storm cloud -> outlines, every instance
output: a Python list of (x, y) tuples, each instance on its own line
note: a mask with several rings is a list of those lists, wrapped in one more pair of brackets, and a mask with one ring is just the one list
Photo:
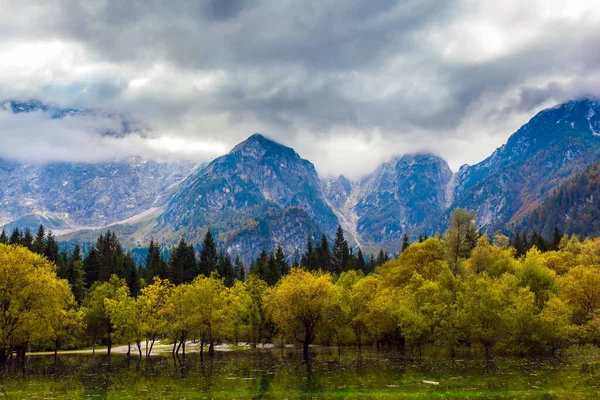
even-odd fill
[[(430, 151), (445, 157), (453, 167), (482, 160), (539, 110), (575, 97), (600, 95), (600, 3), (586, 0), (476, 1), (296, 1), (228, 0), (156, 2), (152, 1), (26, 1), (0, 0), (0, 98), (35, 98), (60, 106), (93, 108), (127, 115), (150, 125), (152, 134), (186, 157), (185, 146), (171, 145), (187, 141), (198, 144), (197, 158), (210, 158), (257, 131), (295, 148), (304, 157), (314, 162), (322, 177), (343, 173), (358, 178), (391, 156), (418, 151)], [(76, 129), (70, 125), (69, 134), (87, 139), (76, 140), (80, 151), (94, 130), (87, 119)], [(149, 157), (162, 157), (140, 135), (136, 152)], [(29, 154), (21, 142), (12, 140), (13, 154)], [(1, 139), (7, 141), (10, 126), (0, 119)], [(73, 158), (66, 143), (61, 158)], [(131, 156), (131, 151), (113, 151), (121, 157)], [(40, 123), (32, 117), (22, 123)]]

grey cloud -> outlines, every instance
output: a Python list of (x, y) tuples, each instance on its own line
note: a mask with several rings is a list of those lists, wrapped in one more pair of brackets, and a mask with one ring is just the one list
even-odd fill
[[(477, 157), (483, 158), (493, 144), (500, 144), (510, 133), (542, 107), (585, 94), (600, 95), (600, 52), (594, 51), (600, 44), (600, 28), (592, 11), (576, 17), (544, 17), (537, 3), (461, 1), (299, 1), (227, 0), (155, 2), (110, 0), (92, 1), (61, 0), (56, 2), (31, 1), (25, 6), (9, 0), (6, 13), (0, 16), (0, 35), (15, 42), (57, 41), (78, 46), (73, 54), (85, 53), (84, 61), (97, 69), (70, 78), (66, 72), (40, 85), (37, 94), (46, 100), (68, 105), (113, 109), (153, 123), (159, 132), (171, 131), (194, 138), (218, 138), (231, 145), (258, 130), (288, 144), (297, 143), (296, 136), (307, 132), (323, 146), (350, 131), (367, 144), (375, 131), (386, 151), (402, 152), (415, 147), (412, 143), (422, 137), (428, 150), (443, 153), (448, 148), (486, 135)], [(503, 36), (497, 53), (486, 53), (493, 45), (493, 39), (482, 39), (494, 21)], [(9, 79), (0, 77), (1, 94), (22, 90)], [(128, 84), (134, 79), (148, 79), (147, 85), (133, 91)], [(214, 72), (219, 78), (199, 84), (195, 81)], [(458, 154), (453, 164), (474, 160)], [(481, 30), (460, 30), (481, 22)], [(335, 167), (316, 165), (329, 172), (343, 163), (335, 163)], [(311, 158), (311, 146), (305, 146), (307, 158)], [(26, 94), (36, 93), (28, 84)], [(504, 12), (507, 20), (498, 20)]]

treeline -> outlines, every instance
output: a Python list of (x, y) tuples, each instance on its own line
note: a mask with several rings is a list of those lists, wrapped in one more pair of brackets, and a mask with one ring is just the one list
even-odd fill
[[(302, 343), (306, 357), (311, 344), (396, 346), (399, 350), (420, 354), (425, 346), (434, 346), (452, 356), (461, 350), (479, 351), (488, 358), (495, 352), (524, 355), (551, 354), (564, 347), (576, 344), (597, 344), (600, 338), (600, 240), (564, 236), (557, 240), (557, 250), (540, 251), (527, 235), (528, 251), (518, 256), (518, 241), (499, 234), (491, 238), (478, 232), (474, 215), (458, 208), (453, 214), (446, 234), (405, 245), (401, 254), (366, 273), (350, 259), (358, 259), (337, 236), (328, 259), (318, 257), (325, 254), (322, 244), (316, 244), (302, 256), (302, 267), (288, 266), (280, 249), (254, 262), (247, 277), (233, 274), (229, 280), (219, 263), (220, 256), (213, 243), (203, 243), (208, 250), (195, 259), (190, 244), (179, 245), (166, 262), (148, 252), (148, 262), (156, 268), (153, 280), (134, 293), (123, 269), (113, 270), (107, 281), (97, 281), (84, 290), (83, 300), (77, 305), (67, 280), (56, 277), (57, 266), (46, 258), (17, 245), (0, 245), (0, 302), (11, 305), (0, 321), (0, 355), (21, 354), (26, 347), (73, 347), (101, 343), (111, 347), (113, 342), (136, 344), (141, 356), (141, 342), (147, 342), (146, 355), (150, 354), (155, 340), (166, 339), (173, 344), (173, 353), (184, 351), (186, 341), (196, 340), (203, 352), (205, 345), (211, 354), (216, 344), (224, 342), (273, 343)], [(172, 258), (188, 261), (178, 265), (193, 265), (194, 270), (171, 270)], [(160, 271), (179, 280), (178, 284), (162, 277)], [(33, 295), (39, 303), (24, 305)]]
[(277, 246), (276, 251), (268, 252), (264, 249), (247, 269), (238, 255), (233, 260), (230, 255), (217, 247), (210, 228), (206, 233), (200, 249), (182, 239), (170, 250), (167, 260), (163, 256), (162, 246), (152, 239), (146, 252), (145, 262), (137, 266), (132, 254), (124, 250), (114, 231), (108, 230), (99, 236), (85, 256), (77, 243), (71, 251), (59, 250), (59, 246), (51, 232), (47, 233), (41, 224), (35, 236), (27, 229), (21, 231), (16, 227), (9, 237), (3, 230), (0, 234), (0, 243), (24, 246), (35, 253), (45, 256), (48, 260), (56, 264), (58, 277), (69, 281), (77, 302), (81, 303), (87, 290), (96, 282), (107, 282), (113, 274), (125, 280), (132, 295), (137, 296), (141, 289), (156, 278), (167, 279), (173, 284), (190, 283), (199, 275), (209, 276), (213, 272), (217, 272), (224, 280), (226, 286), (231, 288), (236, 280), (244, 281), (248, 270), (271, 286), (275, 284), (292, 269), (303, 265), (309, 270), (321, 270), (337, 274), (350, 270), (359, 270), (367, 274), (388, 260), (388, 254), (380, 250), (376, 258), (373, 254), (366, 260), (360, 248), (355, 254), (345, 239), (342, 228), (339, 226), (332, 247), (324, 233), (318, 242), (314, 242), (311, 237), (307, 238), (307, 248), (300, 261), (296, 260), (290, 263), (281, 246)]

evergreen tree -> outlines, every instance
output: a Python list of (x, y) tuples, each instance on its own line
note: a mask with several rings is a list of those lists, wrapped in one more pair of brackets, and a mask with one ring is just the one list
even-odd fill
[(22, 245), (27, 248), (27, 249), (32, 250), (33, 246), (33, 241), (34, 239), (29, 228), (26, 228), (23, 235), (23, 240)]
[(366, 268), (367, 264), (366, 264), (362, 250), (359, 248), (357, 253), (356, 264), (356, 269), (359, 270), (363, 271), (365, 274), (368, 273)]
[(59, 253), (59, 249), (58, 245), (53, 236), (52, 232), (49, 232), (47, 236), (46, 243), (46, 247), (44, 253), (44, 254), (49, 261), (56, 262), (58, 259)]
[(388, 257), (387, 253), (384, 252), (383, 249), (379, 249), (381, 250), (379, 251), (376, 263), (377, 266), (382, 265), (387, 261), (388, 261)]
[(418, 242), (421, 243), (424, 241), (422, 234), (420, 234), (418, 238)]
[(375, 259), (373, 254), (371, 254), (370, 257), (368, 265), (368, 271), (371, 272), (375, 270), (376, 264)]
[(266, 272), (263, 279), (268, 285), (273, 286), (278, 282), (281, 277), (281, 272), (278, 265), (274, 252), (271, 252), (268, 261), (267, 265)]
[(258, 276), (261, 279), (266, 282), (268, 273), (269, 263), (269, 254), (264, 249), (260, 254), (258, 258), (251, 264), (250, 270), (250, 274)]
[(552, 244), (552, 250), (558, 251), (560, 246), (560, 244), (562, 237), (559, 231), (557, 226), (555, 224), (554, 228)]
[(340, 274), (348, 269), (349, 259), (349, 251), (348, 244), (344, 237), (343, 231), (340, 225), (339, 225), (336, 233), (336, 237), (334, 241), (333, 250), (331, 257), (332, 261), (333, 272)]
[(234, 267), (236, 278), (237, 279), (241, 281), (245, 281), (245, 269), (243, 263), (240, 258), (237, 254), (234, 263)]
[(315, 250), (317, 257), (317, 268), (328, 272), (332, 272), (331, 260), (331, 256), (330, 251), (328, 240), (325, 234), (322, 234), (321, 240)]
[(284, 252), (281, 246), (279, 245), (278, 244), (275, 254), (275, 259), (277, 266), (278, 271), (279, 269), (279, 275), (282, 276), (287, 275), (289, 272), (289, 265), (286, 260)]
[(147, 282), (152, 282), (155, 277), (159, 277), (162, 279), (169, 279), (169, 273), (167, 264), (161, 255), (160, 248), (156, 242), (152, 238), (151, 240), (146, 257), (146, 263), (145, 265)]
[(409, 246), (410, 245), (408, 236), (405, 232), (402, 237), (402, 243), (401, 252), (405, 251)]
[(40, 224), (34, 240), (33, 243), (32, 249), (35, 253), (40, 254), (44, 254), (46, 246), (46, 236), (45, 231), (43, 225)]
[(302, 255), (300, 263), (310, 271), (318, 269), (318, 257), (313, 245), (312, 239), (309, 234), (307, 237), (306, 252)]
[(526, 248), (521, 238), (519, 231), (516, 231), (513, 243), (513, 247), (515, 248), (516, 252), (516, 256), (519, 257), (525, 254), (526, 250)]
[(186, 243), (183, 236), (180, 241), (170, 254), (168, 264), (171, 282), (177, 285), (183, 283), (190, 283), (198, 274), (198, 269), (196, 263), (195, 254), (193, 246)]
[[(113, 273), (121, 278), (125, 278), (126, 274), (123, 265), (124, 253), (115, 233), (109, 230), (105, 234), (101, 234), (97, 240), (95, 246), (97, 253), (97, 258), (99, 265), (98, 276), (97, 280), (104, 282), (108, 281)], [(48, 244), (51, 241), (50, 234), (48, 234)]]
[(139, 272), (137, 267), (135, 261), (129, 252), (124, 255), (123, 262), (124, 277), (130, 292), (133, 297), (137, 297), (139, 293), (141, 288), (140, 281)]
[(14, 230), (13, 230), (9, 240), (9, 244), (14, 245), (21, 245), (22, 243), (22, 237), (21, 233), (18, 228), (14, 228)]
[(237, 275), (231, 260), (231, 257), (226, 252), (222, 252), (219, 254), (218, 271), (219, 275), (224, 279), (224, 284), (228, 287), (232, 287), (235, 281)]
[(99, 280), (100, 264), (99, 255), (97, 250), (95, 246), (92, 247), (85, 258), (83, 264), (85, 275), (86, 287), (91, 287), (93, 283)]
[(203, 274), (208, 277), (212, 271), (216, 271), (218, 268), (218, 255), (213, 236), (210, 229), (208, 229), (204, 239), (202, 249), (200, 253), (199, 269), (201, 274)]
[(6, 234), (5, 230), (2, 230), (1, 234), (0, 232), (0, 244), (8, 244), (9, 240), (7, 235)]

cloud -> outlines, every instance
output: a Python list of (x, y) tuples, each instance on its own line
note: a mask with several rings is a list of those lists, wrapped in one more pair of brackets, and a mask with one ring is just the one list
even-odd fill
[[(18, 2), (7, 0), (0, 18), (0, 98), (37, 98), (63, 106), (95, 108), (125, 114), (150, 125), (155, 134), (204, 143), (222, 143), (222, 148), (230, 148), (253, 132), (261, 132), (288, 145), (294, 145), (303, 157), (313, 160), (321, 175), (347, 174), (357, 178), (391, 156), (417, 150), (433, 152), (447, 158), (453, 168), (482, 160), (539, 110), (580, 95), (600, 95), (600, 53), (594, 51), (600, 44), (600, 3), (596, 1), (545, 0), (488, 2), (470, 0), (443, 2), (432, 0), (385, 1), (297, 1), (229, 0), (154, 2), (126, 2), (114, 0), (83, 2), (72, 0)], [(140, 152), (152, 152), (142, 144)]]
[(52, 118), (52, 112), (37, 111), (25, 113), (16, 113), (0, 108), (0, 158), (17, 162), (31, 164), (53, 162), (91, 163), (120, 161), (137, 157), (160, 161), (167, 161), (175, 159), (200, 160), (214, 157), (226, 151), (225, 146), (217, 141), (197, 140), (170, 135), (149, 137), (138, 132), (121, 135), (107, 134), (107, 132), (122, 132), (124, 122), (116, 116), (89, 115), (77, 115), (60, 118)]

